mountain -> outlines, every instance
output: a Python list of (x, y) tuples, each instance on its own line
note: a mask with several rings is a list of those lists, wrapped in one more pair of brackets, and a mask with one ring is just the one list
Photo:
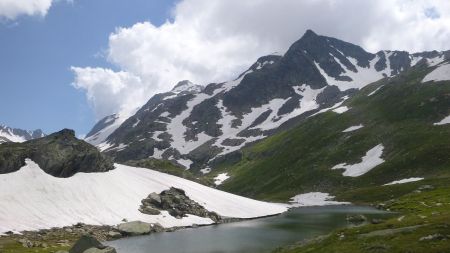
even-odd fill
[(364, 202), (376, 195), (386, 194), (387, 201), (393, 197), (385, 192), (386, 185), (424, 180), (428, 181), (450, 179), (450, 89), (450, 62), (447, 61), (435, 66), (423, 62), (391, 78), (385, 78), (369, 85), (358, 91), (340, 106), (345, 110), (333, 110), (309, 118), (292, 129), (274, 135), (252, 146), (242, 150), (242, 159), (237, 163), (219, 168), (212, 176), (225, 173), (228, 178), (218, 187), (224, 190), (242, 195), (261, 199), (286, 200), (299, 193), (312, 192), (326, 192), (351, 202)]
[[(208, 84), (204, 89), (190, 89), (185, 92), (171, 92), (155, 95), (132, 116), (127, 119), (98, 146), (105, 153), (113, 157), (118, 162), (143, 159), (150, 157), (173, 161), (196, 172), (201, 171), (205, 173), (225, 162), (237, 162), (243, 157), (239, 150), (251, 143), (296, 126), (313, 115), (332, 110), (345, 111), (341, 105), (366, 85), (386, 77), (396, 76), (418, 64), (426, 63), (431, 66), (437, 65), (450, 57), (450, 51), (440, 52), (435, 51), (410, 54), (404, 51), (381, 51), (374, 54), (366, 51), (359, 46), (333, 38), (318, 35), (309, 29), (303, 36), (290, 47), (284, 55), (269, 55), (261, 57), (247, 70), (232, 81)], [(185, 86), (178, 83), (178, 87)]]
[(6, 142), (22, 142), (33, 139), (44, 137), (46, 135), (42, 132), (43, 131), (39, 129), (32, 131), (30, 131), (14, 128), (9, 127), (4, 125), (0, 125), (0, 144)]
[(5, 174), (17, 171), (24, 166), (26, 159), (31, 159), (35, 162), (47, 173), (56, 177), (69, 177), (79, 172), (103, 172), (115, 169), (110, 159), (101, 154), (95, 147), (83, 141), (76, 138), (73, 130), (65, 129), (59, 132), (40, 138), (20, 143), (15, 143), (11, 142), (0, 144), (0, 174)]

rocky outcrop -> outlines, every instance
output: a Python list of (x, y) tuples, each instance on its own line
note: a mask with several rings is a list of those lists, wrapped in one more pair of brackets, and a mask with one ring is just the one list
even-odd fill
[(35, 162), (48, 174), (58, 177), (69, 177), (79, 172), (103, 172), (115, 169), (111, 160), (102, 154), (93, 146), (83, 141), (76, 138), (73, 130), (65, 129), (42, 138), (36, 139), (21, 143), (5, 143), (0, 146), (0, 174), (8, 173), (16, 171), (25, 165), (25, 159), (28, 158)]
[(96, 239), (94, 237), (87, 235), (83, 235), (74, 245), (69, 251), (69, 253), (116, 253), (116, 251), (114, 248), (106, 246), (101, 243)]
[(219, 222), (221, 220), (221, 216), (214, 212), (209, 211), (204, 207), (198, 203), (192, 200), (186, 195), (184, 190), (172, 187), (168, 190), (162, 191), (160, 194), (154, 193), (149, 194), (149, 196), (141, 201), (142, 205), (140, 206), (139, 210), (143, 213), (151, 215), (159, 215), (161, 210), (166, 210), (172, 216), (179, 219), (185, 217), (189, 214), (201, 217), (209, 218), (215, 222)]
[(117, 228), (122, 235), (127, 236), (132, 236), (149, 234), (155, 232), (163, 232), (164, 228), (159, 224), (152, 224), (140, 221), (131, 221), (133, 222), (129, 222), (123, 223), (118, 225)]

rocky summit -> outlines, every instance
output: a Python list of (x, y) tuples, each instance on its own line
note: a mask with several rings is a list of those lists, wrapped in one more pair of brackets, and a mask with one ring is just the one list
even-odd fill
[(25, 165), (25, 159), (30, 159), (37, 163), (46, 173), (58, 177), (69, 177), (78, 172), (102, 172), (114, 169), (114, 166), (111, 160), (101, 153), (92, 145), (76, 138), (73, 130), (65, 129), (59, 132), (51, 134), (42, 138), (32, 140), (21, 143), (3, 143), (0, 147), (0, 174), (13, 172), (18, 170)]

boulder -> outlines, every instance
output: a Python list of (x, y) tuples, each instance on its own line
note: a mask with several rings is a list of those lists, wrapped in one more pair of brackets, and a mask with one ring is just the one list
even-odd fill
[(113, 239), (118, 239), (122, 237), (121, 233), (114, 231), (109, 231), (107, 234), (108, 238)]
[(364, 215), (360, 214), (355, 214), (357, 215), (347, 215), (347, 216), (346, 220), (351, 223), (355, 224), (359, 224), (364, 222), (368, 220), (367, 219)]
[(134, 236), (135, 235), (140, 235), (149, 234), (152, 230), (152, 224), (143, 222), (141, 221), (130, 221), (132, 222), (128, 222), (120, 224), (117, 227), (121, 234), (126, 235)]
[(162, 191), (160, 194), (154, 193), (149, 194), (147, 198), (143, 199), (141, 202), (142, 204), (139, 209), (140, 212), (151, 215), (156, 215), (160, 214), (160, 210), (166, 210), (172, 216), (178, 219), (185, 217), (189, 214), (201, 217), (209, 218), (216, 222), (220, 222), (221, 218), (217, 213), (211, 212), (198, 203), (190, 199), (186, 194), (184, 190), (172, 187), (168, 190)]
[(95, 238), (91, 236), (87, 235), (83, 235), (74, 245), (69, 251), (69, 253), (83, 253), (87, 250), (93, 248), (99, 249), (103, 249), (108, 248), (101, 243)]

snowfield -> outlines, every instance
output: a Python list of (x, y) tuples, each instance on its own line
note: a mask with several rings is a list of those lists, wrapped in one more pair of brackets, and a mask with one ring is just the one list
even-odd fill
[(342, 202), (334, 201), (333, 202), (334, 196), (332, 196), (328, 193), (316, 192), (309, 192), (311, 193), (306, 193), (297, 195), (293, 197), (292, 197), (290, 202), (293, 206), (297, 207), (308, 206), (316, 206), (335, 205), (340, 205), (351, 204), (348, 202)]
[(18, 171), (13, 173), (0, 175), (0, 234), (10, 231), (34, 230), (71, 225), (80, 222), (95, 225), (115, 225), (121, 223), (124, 218), (130, 221), (139, 220), (151, 223), (160, 223), (163, 227), (182, 226), (188, 226), (194, 224), (212, 224), (212, 219), (192, 216), (181, 219), (177, 219), (164, 212), (159, 215), (148, 215), (138, 212), (141, 200), (153, 192), (160, 192), (173, 186), (185, 190), (188, 196), (208, 209), (221, 215), (229, 217), (248, 218), (277, 214), (287, 210), (288, 205), (258, 201), (228, 193), (204, 186), (194, 182), (152, 170), (116, 164), (116, 169), (108, 172), (100, 173), (79, 173), (69, 178), (57, 178), (45, 173), (38, 165), (30, 160), (26, 160), (26, 165)]
[(368, 151), (367, 152), (360, 163), (354, 164), (350, 164), (342, 163), (334, 166), (332, 169), (345, 169), (343, 176), (357, 177), (362, 175), (368, 172), (377, 166), (383, 163), (385, 161), (381, 157), (384, 149), (383, 145), (379, 144), (373, 148)]
[(417, 177), (413, 177), (411, 178), (403, 179), (390, 182), (391, 183), (384, 184), (384, 186), (398, 184), (402, 184), (406, 183), (419, 181), (425, 179), (423, 178)]
[(443, 64), (439, 66), (428, 74), (426, 75), (422, 81), (422, 83), (430, 81), (445, 81), (450, 80), (450, 64), (446, 63), (448, 64)]
[(450, 124), (450, 115), (446, 117), (439, 122), (435, 123), (433, 124), (435, 125), (439, 125)]

